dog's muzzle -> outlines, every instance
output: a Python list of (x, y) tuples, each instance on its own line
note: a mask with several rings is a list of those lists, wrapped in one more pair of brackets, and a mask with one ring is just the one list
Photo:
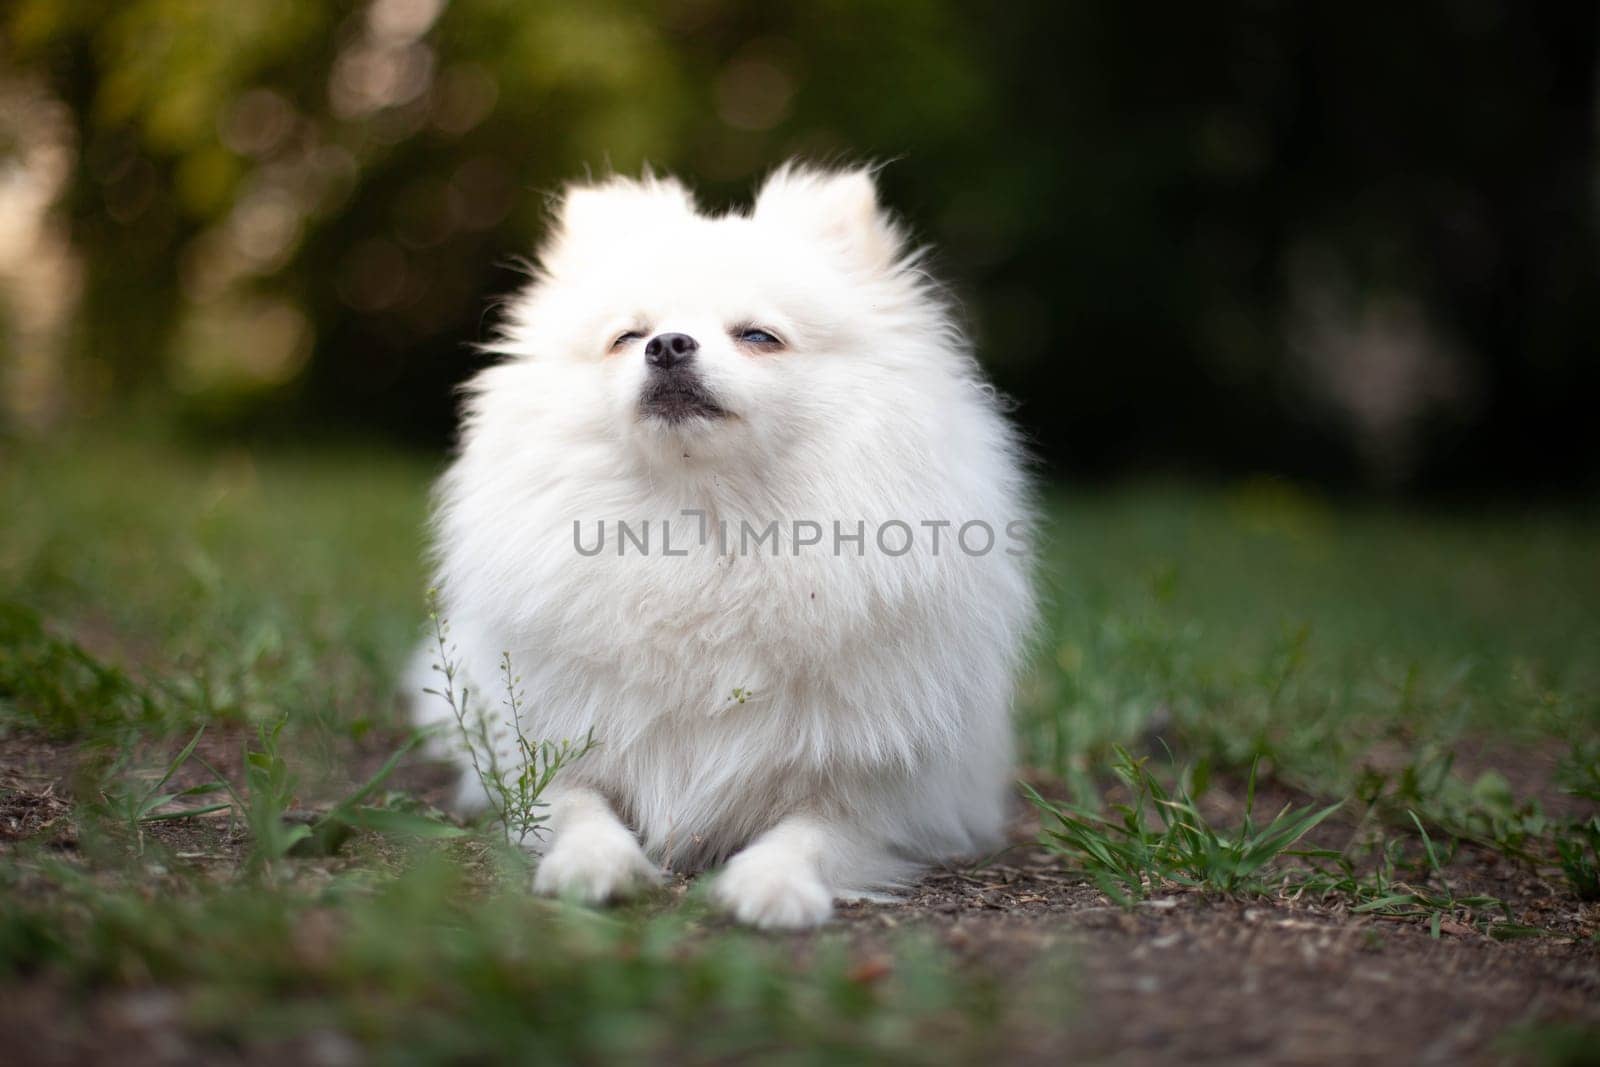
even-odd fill
[(681, 332), (655, 335), (645, 346), (644, 358), (648, 368), (648, 376), (641, 392), (640, 413), (642, 417), (659, 419), (668, 423), (679, 423), (695, 418), (711, 419), (724, 417), (727, 413), (704, 385), (696, 365), (699, 346), (695, 339)]

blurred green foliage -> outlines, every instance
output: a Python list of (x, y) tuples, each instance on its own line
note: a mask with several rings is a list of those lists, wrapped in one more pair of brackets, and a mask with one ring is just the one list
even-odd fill
[(1440, 486), (1590, 478), (1600, 451), (1586, 406), (1597, 382), (1596, 13), (1593, 5), (1520, 6), (1505, 0), (1337, 7), (1245, 0), (1161, 12), (1086, 0), (982, 6), (876, 0), (774, 6), (746, 0), (372, 0), (362, 3), (303, 0), (17, 0), (0, 19), (5, 63), (64, 103), (75, 157), (60, 211), (84, 266), (82, 309), (73, 318), (74, 388), (87, 411), (148, 401), (211, 425), (381, 429), (414, 441), (439, 441), (451, 425), (451, 385), (473, 369), (489, 300), (519, 284), (511, 263), (534, 248), (549, 194), (587, 169), (633, 171), (648, 163), (690, 176), (713, 207), (734, 203), (783, 158), (896, 160), (884, 175), (887, 197), (942, 253), (938, 268), (966, 295), (980, 351), (1048, 460), (1080, 474), (1142, 466), (1268, 470), (1329, 479)]

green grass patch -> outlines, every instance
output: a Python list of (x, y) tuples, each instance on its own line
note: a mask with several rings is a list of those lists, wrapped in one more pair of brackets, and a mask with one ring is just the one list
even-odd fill
[(1132, 799), (1113, 804), (1114, 818), (1092, 810), (1054, 804), (1030, 788), (1028, 794), (1043, 816), (1046, 846), (1078, 865), (1107, 896), (1124, 905), (1144, 899), (1152, 889), (1175, 885), (1228, 893), (1265, 891), (1264, 871), (1342, 805), (1336, 804), (1316, 809), (1296, 809), (1286, 805), (1267, 821), (1258, 822), (1255, 811), (1257, 766), (1250, 769), (1241, 825), (1221, 828), (1203, 814), (1196, 799), (1205, 792), (1207, 774), (1190, 773), (1170, 792), (1143, 759), (1136, 759), (1118, 746), (1113, 770)]
[(654, 919), (596, 913), (534, 898), (527, 893), (514, 862), (487, 886), (466, 876), (462, 858), (432, 849), (403, 857), (381, 873), (363, 869), (335, 877), (318, 891), (282, 885), (268, 892), (247, 884), (191, 888), (174, 897), (146, 901), (132, 885), (109, 884), (60, 864), (37, 864), (19, 881), (17, 866), (0, 867), (0, 974), (49, 974), (86, 988), (127, 985), (177, 989), (183, 1026), (221, 1044), (263, 1046), (316, 1031), (342, 1034), (385, 1062), (614, 1062), (634, 1058), (702, 1062), (773, 1055), (799, 1062), (939, 1062), (968, 1060), (994, 1040), (993, 1029), (1009, 1018), (990, 976), (950, 967), (935, 948), (911, 941), (866, 956), (833, 938), (798, 949), (786, 942), (724, 928), (696, 903)]

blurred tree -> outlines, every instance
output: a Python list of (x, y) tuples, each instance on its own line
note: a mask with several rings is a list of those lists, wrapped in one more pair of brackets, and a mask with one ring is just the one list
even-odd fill
[(711, 206), (733, 203), (783, 157), (898, 159), (885, 173), (888, 196), (940, 250), (942, 271), (964, 292), (984, 360), (1013, 395), (1040, 451), (1061, 469), (1089, 475), (1142, 466), (1282, 472), (1330, 480), (1441, 486), (1593, 477), (1598, 441), (1588, 407), (1597, 379), (1596, 7), (1487, 0), (1330, 8), (1257, 0), (1149, 12), (1100, 0), (979, 6), (890, 0), (773, 5), (747, 0), (453, 0), (228, 0), (18, 0), (0, 18), (6, 54), (69, 106), (80, 151), (62, 209), (85, 267), (77, 350), (102, 406), (152, 400), (231, 429), (253, 424), (380, 429), (416, 440), (441, 440), (451, 424), (451, 384), (472, 370), (489, 298), (518, 284), (510, 263), (536, 243), (548, 194), (586, 167), (635, 171), (646, 161), (694, 178)]

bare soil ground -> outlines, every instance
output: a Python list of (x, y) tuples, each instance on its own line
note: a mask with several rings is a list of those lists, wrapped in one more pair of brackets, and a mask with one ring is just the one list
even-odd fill
[[(1594, 909), (1576, 918), (1565, 905), (1552, 906), (1547, 885), (1526, 884), (1527, 918), (1547, 917), (1567, 925), (1566, 936), (1495, 941), (1464, 925), (1448, 924), (1436, 941), (1423, 924), (1352, 915), (1339, 904), (1278, 899), (1229, 900), (1182, 892), (1160, 895), (1129, 910), (1112, 905), (1095, 889), (1061, 875), (1058, 862), (1031, 845), (984, 869), (934, 872), (904, 904), (847, 906), (843, 919), (864, 929), (915, 924), (935, 929), (944, 943), (985, 965), (1020, 972), (1050, 953), (1067, 953), (1079, 997), (1065, 1049), (1080, 1062), (1153, 1063), (1192, 1062), (1354, 1063), (1373, 1056), (1394, 1063), (1499, 1062), (1498, 1036), (1516, 1024), (1600, 1020), (1600, 952), (1593, 941)], [(1524, 880), (1489, 857), (1482, 877), (1504, 888)]]
[[(1180, 890), (1164, 892), (1128, 910), (1113, 904), (1036, 844), (1037, 821), (1023, 812), (1015, 823), (1013, 847), (986, 864), (932, 871), (898, 903), (843, 903), (836, 923), (870, 972), (879, 947), (907, 929), (931, 935), (965, 965), (995, 974), (1010, 996), (1035, 996), (1040, 983), (1069, 987), (1059, 1018), (1040, 1018), (1037, 1034), (1013, 1034), (1009, 1058), (1035, 1062), (1340, 1064), (1361, 1062), (1466, 1064), (1533, 1061), (1527, 1040), (1507, 1042), (1508, 1033), (1600, 1026), (1600, 908), (1579, 903), (1535, 872), (1468, 845), (1451, 868), (1458, 890), (1490, 892), (1511, 904), (1519, 921), (1553, 933), (1499, 942), (1466, 925), (1445, 921), (1436, 940), (1423, 923), (1352, 914), (1341, 901), (1286, 898), (1228, 899)], [(0, 990), (0, 1060), (16, 1064), (359, 1063), (361, 1050), (337, 1034), (315, 1034), (268, 1046), (220, 1047), (184, 1030), (177, 996), (157, 985), (109, 988), (83, 996), (43, 977)], [(15, 736), (0, 741), (0, 853), (23, 839), (46, 842), (69, 858), (78, 847), (70, 803), (74, 766), (85, 754), (44, 741)], [(205, 857), (226, 877), (241, 852), (221, 819), (156, 823), (148, 831), (179, 853)], [(450, 780), (449, 769), (417, 759), (402, 768), (394, 784), (427, 799), (442, 799)], [(374, 738), (347, 753), (353, 779), (381, 763), (392, 738)], [(220, 732), (206, 741), (213, 766), (236, 765), (237, 744)], [(1536, 785), (1540, 768), (1519, 766), (1507, 751), (1493, 765)], [(668, 889), (663, 907), (689, 887), (681, 877)], [(795, 936), (796, 951), (806, 952), (809, 936)]]

